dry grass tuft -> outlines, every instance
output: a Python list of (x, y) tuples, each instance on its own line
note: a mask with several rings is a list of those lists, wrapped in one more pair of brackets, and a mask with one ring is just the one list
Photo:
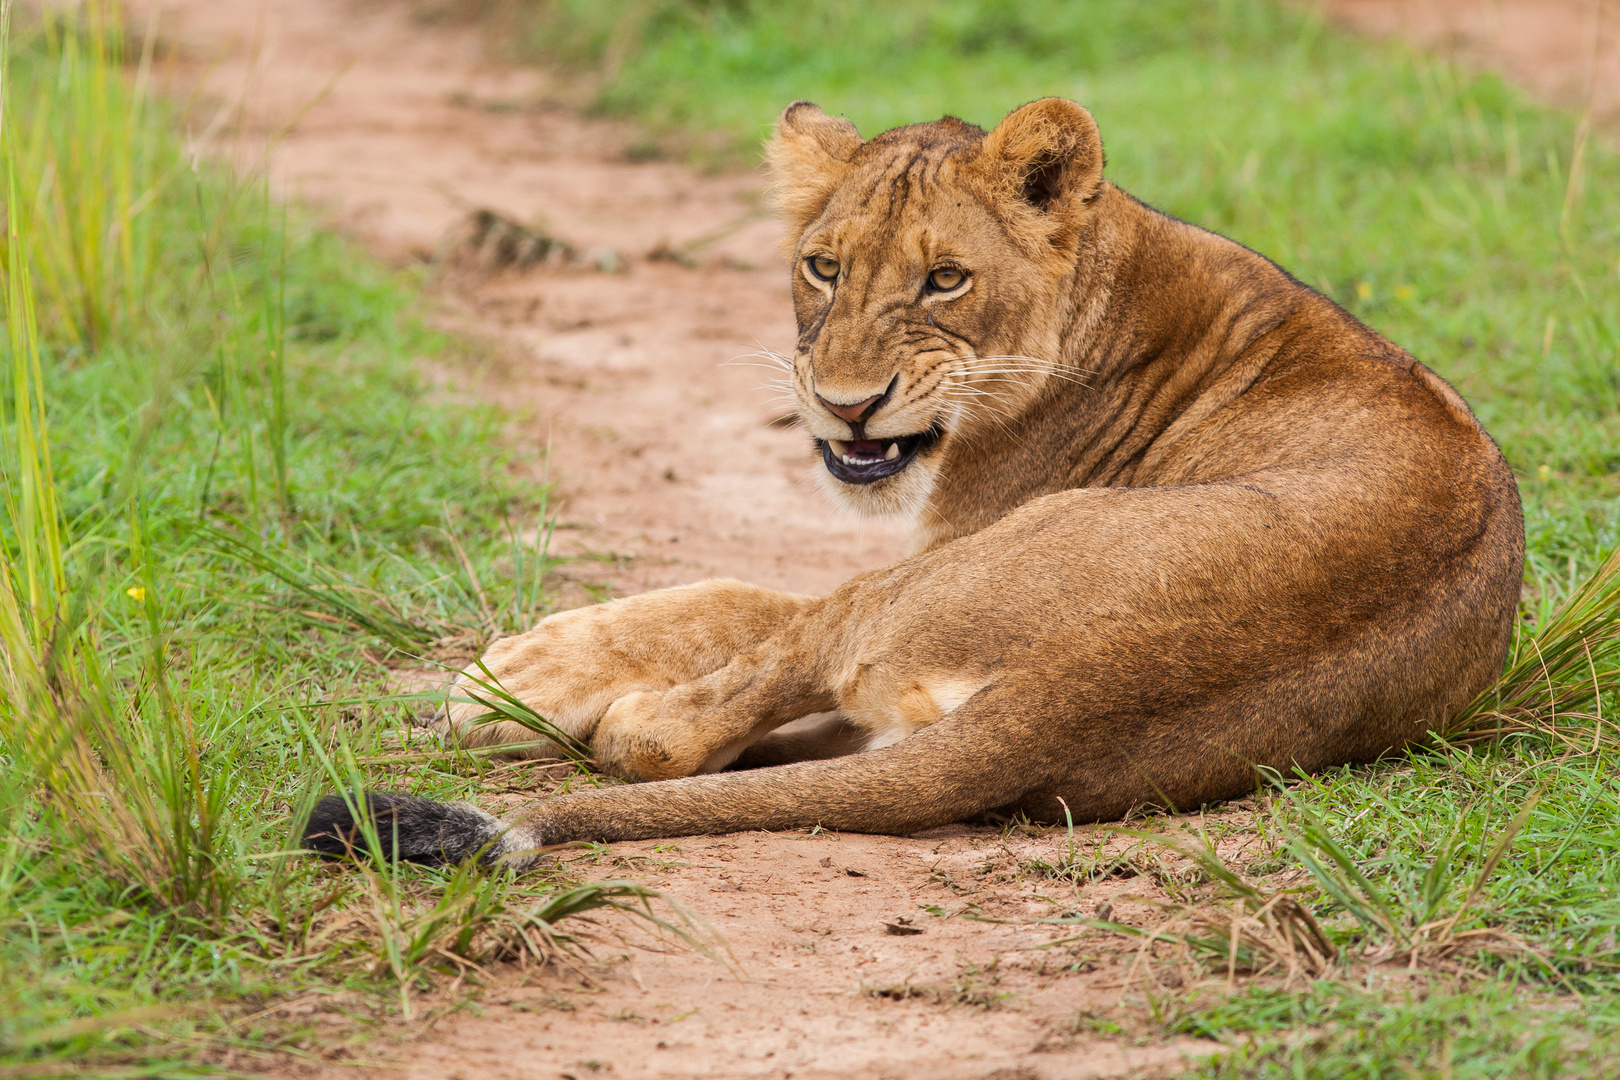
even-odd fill
[(1602, 698), (1620, 693), (1620, 548), (1618, 544), (1592, 575), (1555, 612), (1531, 633), (1519, 626), (1509, 664), (1497, 683), (1437, 734), (1454, 743), (1473, 744), (1525, 733), (1545, 734), (1575, 749), (1597, 749), (1601, 744), (1620, 745), (1620, 737), (1603, 729)]
[[(1192, 977), (1215, 970), (1231, 984), (1238, 975), (1280, 977), (1286, 988), (1317, 980), (1360, 982), (1375, 970), (1397, 969), (1471, 979), (1485, 977), (1503, 961), (1519, 961), (1557, 978), (1545, 949), (1500, 926), (1473, 925), (1489, 918), (1479, 905), (1483, 892), (1537, 804), (1532, 796), (1498, 838), (1459, 900), (1450, 903), (1462, 881), (1457, 832), (1442, 841), (1415, 897), (1400, 900), (1369, 880), (1353, 856), (1296, 802), (1301, 823), (1282, 846), (1305, 870), (1311, 882), (1277, 887), (1254, 882), (1223, 859), (1205, 837), (1130, 831), (1126, 834), (1167, 848), (1198, 866), (1226, 895), (1214, 901), (1170, 905), (1171, 918), (1150, 930), (1086, 921), (1103, 928), (1141, 936), (1137, 967), (1141, 970), (1149, 959), (1173, 960)], [(1307, 902), (1312, 893), (1341, 919), (1324, 926)], [(1168, 957), (1156, 951), (1159, 945), (1172, 946)]]
[(623, 254), (606, 247), (580, 248), (538, 226), (526, 225), (498, 211), (485, 207), (469, 208), (463, 222), (452, 231), (442, 247), (440, 262), (453, 271), (480, 277), (501, 271), (521, 272), (536, 268), (593, 270), (605, 273), (623, 273), (628, 267)]

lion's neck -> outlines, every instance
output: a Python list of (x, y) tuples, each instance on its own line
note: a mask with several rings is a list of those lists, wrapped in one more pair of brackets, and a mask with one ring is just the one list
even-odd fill
[(1061, 368), (1017, 419), (972, 430), (951, 446), (932, 495), (915, 522), (914, 546), (922, 551), (984, 527), (1034, 497), (1079, 487), (1152, 484), (1151, 464), (1164, 448), (1156, 446), (1190, 410), (1204, 411), (1203, 395), (1223, 392), (1220, 376), (1242, 357), (1256, 339), (1285, 318), (1308, 292), (1264, 259), (1226, 239), (1162, 215), (1109, 185), (1100, 196), (1096, 215), (1075, 262), (1060, 338)]

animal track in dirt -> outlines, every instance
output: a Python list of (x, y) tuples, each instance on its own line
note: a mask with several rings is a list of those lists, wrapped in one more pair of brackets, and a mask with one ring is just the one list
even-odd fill
[[(159, 16), (181, 83), (201, 87), (222, 122), (201, 113), (199, 150), (250, 165), (272, 139), (271, 177), (277, 192), (309, 202), (384, 258), (405, 263), (434, 257), (472, 209), (491, 210), (508, 253), (433, 292), (441, 320), (489, 343), (497, 358), (475, 389), (525, 417), (537, 482), (547, 468), (560, 489), (560, 549), (576, 556), (569, 602), (720, 576), (818, 593), (905, 553), (901, 529), (842, 517), (813, 488), (815, 461), (783, 402), (758, 389), (771, 368), (747, 366), (751, 352), (792, 347), (789, 292), (756, 174), (700, 175), (678, 164), (630, 161), (631, 130), (571, 113), (544, 74), (490, 65), (472, 33), (413, 24), (402, 5), (371, 0), (136, 0), (136, 12)], [(956, 826), (909, 838), (782, 833), (617, 844), (578, 868), (588, 876), (632, 876), (666, 890), (720, 932), (736, 960), (733, 969), (686, 951), (632, 949), (592, 970), (592, 987), (559, 973), (501, 976), (476, 1014), (455, 1015), (391, 1052), (405, 1075), (424, 1078), (595, 1077), (1061, 1078), (1169, 1073), (1211, 1044), (1102, 1038), (1085, 1018), (1116, 1005), (1135, 973), (1128, 939), (1051, 945), (1073, 929), (1019, 921), (1075, 912), (1146, 926), (1156, 921), (1163, 883), (1114, 872), (1078, 890), (1037, 870), (1062, 859), (1067, 840)], [(1474, 48), (1548, 95), (1569, 94), (1568, 56), (1586, 56), (1578, 39), (1552, 36), (1490, 33), (1546, 2), (1580, 9), (1582, 0), (1500, 0), (1499, 4), (1334, 0), (1329, 11), (1357, 26)], [(1612, 100), (1600, 82), (1596, 110)]]

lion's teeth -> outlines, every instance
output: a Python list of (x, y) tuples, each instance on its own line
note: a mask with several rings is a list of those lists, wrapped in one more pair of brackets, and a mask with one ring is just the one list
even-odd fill
[(845, 441), (829, 439), (827, 445), (833, 456), (848, 466), (861, 467), (877, 465), (885, 461), (893, 462), (901, 456), (901, 450), (897, 442), (889, 442), (881, 455), (858, 453), (851, 453), (852, 447), (851, 443)]

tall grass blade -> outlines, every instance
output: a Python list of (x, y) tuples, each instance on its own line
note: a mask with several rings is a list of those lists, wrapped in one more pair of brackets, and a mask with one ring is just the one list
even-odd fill
[(462, 695), (449, 700), (479, 705), (486, 709), (486, 713), (474, 721), (475, 725), (485, 725), (509, 720), (550, 739), (563, 756), (579, 764), (591, 764), (591, 751), (588, 745), (562, 729), (505, 689), (480, 657), (475, 663), (483, 677), (463, 671), (458, 685)]
[(239, 560), (276, 578), (313, 607), (316, 611), (300, 613), (334, 618), (350, 628), (364, 631), (403, 651), (414, 652), (438, 637), (437, 632), (408, 621), (385, 599), (372, 591), (345, 580), (337, 573), (311, 560), (300, 566), (291, 561), (291, 552), (275, 550), (251, 538), (245, 531), (234, 532), (213, 526), (203, 526), (201, 532), (223, 556)]
[[(69, 245), (57, 253), (77, 271), (81, 331), (92, 341), (112, 324), (104, 289), (110, 281), (126, 281), (133, 250), (100, 214), (128, 198), (128, 148), (67, 145), (69, 154), (119, 153), (124, 161), (97, 179), (80, 170), (71, 176), (112, 188), (87, 192), (97, 206), (59, 204), (59, 219), (31, 219), (19, 192), (17, 130), (9, 99), (0, 106), (0, 152), (5, 174), (4, 314), (12, 412), (0, 419), (15, 434), (0, 461), (7, 543), (0, 543), (0, 641), (4, 644), (0, 737), (13, 770), (45, 793), (38, 810), (61, 831), (58, 848), (166, 908), (221, 915), (228, 909), (233, 884), (218, 860), (219, 829), (230, 791), (228, 773), (204, 777), (198, 734), (170, 691), (160, 636), (154, 633), (143, 680), (132, 692), (111, 677), (85, 610), (70, 607), (66, 532), (54, 470), (32, 274), (32, 260), (51, 261), (48, 243), (32, 244), (27, 228)], [(91, 3), (82, 11), (88, 30), (66, 23), (54, 28), (71, 120), (115, 140), (130, 138), (138, 118), (121, 90), (104, 9)], [(10, 44), (9, 3), (0, 18), (9, 85)], [(147, 566), (138, 522), (130, 545), (137, 567)], [(155, 588), (148, 573), (144, 590), (156, 605)], [(71, 177), (57, 168), (57, 191)]]

